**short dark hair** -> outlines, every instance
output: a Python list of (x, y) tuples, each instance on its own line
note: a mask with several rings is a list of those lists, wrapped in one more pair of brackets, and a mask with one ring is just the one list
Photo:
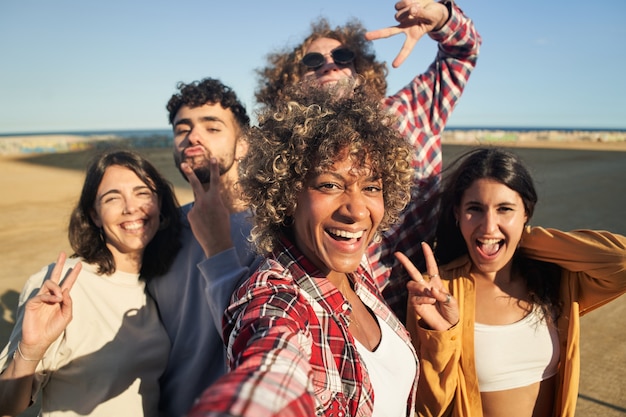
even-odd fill
[(94, 156), (88, 165), (82, 190), (78, 203), (71, 213), (68, 231), (70, 245), (74, 252), (73, 257), (80, 257), (89, 263), (98, 265), (98, 273), (109, 275), (115, 272), (116, 268), (113, 256), (101, 236), (101, 230), (92, 220), (91, 213), (94, 208), (98, 189), (107, 168), (111, 166), (121, 166), (131, 170), (157, 195), (160, 202), (160, 219), (161, 227), (145, 249), (140, 274), (141, 279), (149, 279), (167, 272), (181, 246), (179, 237), (181, 228), (179, 211), (180, 207), (171, 185), (146, 158), (135, 152), (127, 150), (108, 150)]
[(173, 95), (168, 102), (166, 107), (169, 113), (169, 123), (173, 124), (175, 118), (180, 108), (186, 105), (192, 108), (202, 106), (208, 103), (213, 104), (219, 103), (223, 108), (231, 110), (240, 127), (244, 132), (249, 128), (250, 120), (245, 107), (239, 100), (235, 92), (229, 87), (225, 85), (219, 80), (211, 78), (206, 78), (199, 81), (195, 81), (187, 84), (180, 82), (176, 85), (179, 92)]

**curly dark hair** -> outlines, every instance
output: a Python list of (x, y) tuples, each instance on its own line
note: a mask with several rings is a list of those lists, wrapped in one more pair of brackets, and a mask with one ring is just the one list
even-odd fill
[(181, 229), (180, 216), (180, 207), (171, 185), (146, 158), (135, 152), (127, 150), (108, 150), (94, 156), (88, 166), (85, 179), (79, 201), (71, 214), (68, 231), (69, 241), (74, 253), (71, 257), (82, 257), (86, 262), (98, 265), (98, 273), (108, 275), (115, 273), (116, 267), (112, 254), (101, 237), (101, 230), (93, 221), (90, 214), (94, 208), (98, 188), (108, 167), (116, 165), (130, 169), (158, 196), (160, 203), (160, 218), (161, 226), (155, 236), (146, 247), (140, 272), (140, 278), (147, 280), (163, 274), (167, 272), (181, 246), (179, 237)]
[(182, 106), (188, 106), (193, 108), (202, 106), (208, 103), (215, 104), (219, 103), (224, 109), (230, 109), (232, 113), (237, 121), (240, 128), (244, 132), (249, 128), (250, 120), (245, 107), (239, 100), (235, 92), (229, 87), (225, 85), (219, 80), (211, 78), (206, 78), (199, 81), (195, 81), (187, 84), (180, 82), (176, 85), (179, 92), (173, 95), (168, 102), (166, 107), (169, 113), (169, 123), (173, 124), (176, 115)]
[(328, 38), (337, 40), (344, 46), (355, 52), (354, 67), (361, 80), (356, 90), (381, 100), (385, 97), (387, 88), (386, 78), (388, 70), (384, 62), (377, 61), (373, 48), (373, 43), (364, 38), (366, 30), (361, 22), (354, 18), (344, 25), (332, 28), (326, 18), (320, 18), (311, 24), (311, 34), (300, 44), (295, 47), (288, 47), (284, 49), (267, 55), (268, 66), (255, 70), (258, 78), (255, 96), (261, 107), (274, 107), (278, 101), (289, 99), (284, 95), (289, 91), (288, 86), (297, 84), (301, 81), (306, 70), (300, 62), (312, 42), (320, 38)]
[[(487, 178), (497, 181), (519, 194), (522, 200), (527, 217), (529, 222), (538, 200), (538, 195), (530, 172), (517, 154), (497, 147), (478, 147), (463, 154), (444, 169), (444, 179), (441, 195), (441, 205), (436, 234), (436, 241), (434, 251), (438, 263), (444, 264), (468, 253), (468, 249), (457, 223), (454, 212), (461, 202), (464, 193), (476, 180)], [(513, 257), (514, 266), (525, 279), (531, 301), (540, 306), (547, 317), (556, 318), (562, 312), (559, 294), (560, 280), (560, 270), (556, 265), (527, 258), (518, 250)]]
[(347, 152), (357, 168), (367, 166), (372, 169), (373, 175), (382, 179), (385, 213), (378, 231), (384, 230), (397, 220), (400, 213), (409, 201), (412, 178), (412, 170), (410, 164), (411, 151), (407, 143), (392, 126), (393, 120), (381, 111), (379, 101), (358, 95), (339, 99), (330, 92), (311, 87), (294, 89), (288, 93), (293, 100), (279, 103), (277, 108), (267, 110), (259, 114), (259, 127), (251, 131), (249, 152), (244, 160), (240, 184), (246, 202), (254, 213), (254, 226), (251, 235), (260, 253), (269, 253), (277, 246), (281, 234), (289, 235), (298, 194), (302, 191), (309, 176), (321, 169), (328, 169)]

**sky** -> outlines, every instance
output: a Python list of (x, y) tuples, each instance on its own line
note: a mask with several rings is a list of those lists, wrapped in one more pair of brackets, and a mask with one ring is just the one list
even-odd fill
[[(369, 31), (394, 25), (395, 0), (240, 1), (196, 0), (54, 0), (1, 0), (0, 5), (0, 134), (169, 128), (165, 106), (179, 81), (189, 82), (207, 77), (217, 78), (234, 89), (253, 116), (255, 107), (254, 92), (258, 81), (254, 70), (264, 65), (266, 54), (299, 43), (308, 34), (311, 22), (322, 15), (335, 26), (357, 17)], [(550, 0), (505, 1), (501, 0), (456, 0), (458, 4), (474, 22), (483, 40), (477, 66), (449, 122), (448, 127), (500, 127), (626, 129), (626, 25), (622, 24), (626, 9), (625, 0), (568, 1)], [(373, 41), (377, 57), (389, 64), (388, 93), (394, 93), (430, 65), (436, 54), (436, 43), (425, 36), (398, 70), (390, 67), (404, 40), (403, 34), (392, 38)]]

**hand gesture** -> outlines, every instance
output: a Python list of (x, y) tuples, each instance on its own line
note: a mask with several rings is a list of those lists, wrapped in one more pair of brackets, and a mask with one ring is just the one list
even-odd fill
[(194, 235), (203, 249), (206, 256), (210, 257), (234, 246), (230, 237), (230, 214), (221, 197), (221, 190), (219, 168), (216, 158), (211, 158), (210, 165), (211, 170), (209, 188), (205, 190), (190, 166), (184, 162), (181, 167), (186, 176), (194, 194), (194, 204), (187, 216)]
[(392, 67), (396, 68), (400, 66), (410, 54), (416, 43), (427, 33), (431, 31), (440, 29), (447, 20), (449, 16), (448, 11), (446, 6), (432, 0), (402, 0), (395, 4), (396, 13), (395, 18), (399, 25), (367, 32), (364, 37), (369, 40), (374, 40), (391, 37), (403, 32), (406, 38), (400, 51), (392, 63)]
[(82, 266), (79, 262), (70, 270), (60, 286), (59, 284), (66, 257), (65, 253), (61, 252), (53, 269), (50, 278), (44, 281), (37, 295), (29, 300), (26, 304), (22, 329), (22, 338), (20, 344), (20, 348), (25, 357), (36, 358), (42, 358), (49, 346), (60, 336), (72, 319), (72, 300), (69, 294), (80, 272)]
[(459, 319), (459, 308), (456, 299), (449, 294), (443, 286), (438, 273), (438, 267), (431, 249), (428, 244), (422, 242), (422, 247), (426, 262), (428, 274), (431, 277), (429, 281), (424, 280), (423, 276), (404, 254), (396, 252), (396, 257), (401, 263), (409, 274), (412, 280), (406, 284), (409, 294), (409, 304), (419, 315), (428, 327), (433, 330), (446, 330), (458, 323)]

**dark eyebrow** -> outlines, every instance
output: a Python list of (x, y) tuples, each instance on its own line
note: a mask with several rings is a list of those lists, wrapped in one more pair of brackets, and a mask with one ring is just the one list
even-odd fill
[[(224, 125), (226, 124), (223, 120), (217, 117), (213, 116), (205, 116), (201, 118), (200, 119), (201, 122), (216, 122), (220, 123)], [(192, 126), (193, 126), (193, 123), (191, 119), (187, 118), (183, 119), (181, 119), (175, 122), (174, 127), (181, 125)]]
[[(98, 197), (98, 201), (102, 201), (102, 199), (108, 195), (113, 194), (121, 194), (120, 190), (116, 189), (111, 189), (104, 193), (100, 196)], [(133, 187), (133, 191), (139, 191), (137, 190), (147, 189), (151, 191), (153, 191), (150, 187), (144, 184)]]
[[(333, 171), (315, 170), (314, 172), (314, 176), (317, 177), (321, 175), (329, 175), (334, 177), (338, 179), (339, 180), (344, 181), (345, 179), (343, 175), (335, 172)], [(364, 178), (365, 183), (366, 182), (375, 182), (380, 180), (382, 178), (379, 176), (371, 175), (368, 177)]]

